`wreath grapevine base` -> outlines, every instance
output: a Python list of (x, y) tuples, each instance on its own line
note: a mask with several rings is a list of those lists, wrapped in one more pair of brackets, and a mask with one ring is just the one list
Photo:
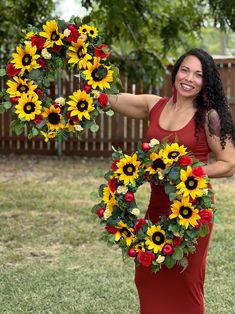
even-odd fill
[[(117, 244), (122, 249), (124, 258), (129, 256), (134, 259), (136, 265), (151, 266), (153, 272), (159, 271), (164, 263), (170, 269), (177, 263), (185, 269), (188, 264), (187, 255), (195, 252), (198, 238), (203, 237), (209, 232), (209, 224), (213, 221), (215, 209), (212, 200), (214, 194), (210, 187), (209, 179), (203, 168), (203, 163), (192, 157), (185, 147), (176, 143), (160, 142), (153, 138), (149, 143), (139, 145), (137, 151), (130, 156), (125, 154), (119, 149), (114, 149), (112, 156), (112, 167), (104, 176), (108, 183), (99, 186), (99, 196), (102, 200), (93, 207), (92, 211), (97, 214), (105, 228), (104, 233), (109, 243)], [(140, 216), (140, 212), (135, 198), (135, 194), (140, 186), (147, 181), (163, 185), (171, 203), (169, 217), (161, 217), (156, 224)]]
[[(0, 75), (8, 77), (6, 90), (1, 92), (0, 96), (3, 100), (0, 106), (0, 113), (10, 109), (17, 118), (11, 122), (11, 127), (16, 134), (21, 134), (26, 127), (29, 138), (39, 135), (43, 135), (46, 141), (55, 137), (61, 140), (66, 140), (70, 132), (79, 135), (86, 129), (96, 132), (99, 128), (95, 121), (96, 117), (100, 114), (105, 113), (110, 116), (114, 114), (108, 103), (108, 95), (118, 94), (121, 83), (118, 70), (109, 60), (110, 51), (108, 46), (103, 43), (102, 35), (95, 26), (84, 24), (79, 18), (75, 18), (73, 23), (67, 23), (62, 20), (51, 20), (46, 22), (41, 29), (29, 25), (24, 32), (23, 37), (12, 56), (6, 70), (2, 69)], [(72, 70), (79, 83), (74, 92), (67, 98), (58, 95), (54, 100), (47, 96), (47, 92), (51, 82), (54, 82), (57, 74), (66, 75), (66, 70)]]

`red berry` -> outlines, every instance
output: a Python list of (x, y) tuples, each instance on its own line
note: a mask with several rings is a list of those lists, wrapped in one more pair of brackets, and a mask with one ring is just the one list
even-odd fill
[(98, 208), (97, 213), (97, 214), (99, 218), (103, 218), (105, 210), (104, 208)]
[(131, 257), (135, 257), (137, 254), (134, 248), (130, 248), (128, 251), (128, 255)]
[(163, 248), (163, 250), (162, 250), (164, 255), (172, 255), (174, 251), (174, 248), (169, 244), (165, 244)]
[(133, 201), (134, 199), (134, 194), (131, 192), (127, 192), (124, 196), (124, 200), (129, 203)]
[(149, 143), (143, 143), (142, 146), (142, 150), (146, 152), (146, 151), (150, 150), (151, 147), (150, 147)]
[(19, 97), (12, 97), (14, 98), (10, 98), (10, 102), (13, 104), (18, 104)]
[(85, 92), (86, 90), (86, 93), (90, 93), (91, 91), (91, 86), (89, 84), (85, 83), (82, 88)]

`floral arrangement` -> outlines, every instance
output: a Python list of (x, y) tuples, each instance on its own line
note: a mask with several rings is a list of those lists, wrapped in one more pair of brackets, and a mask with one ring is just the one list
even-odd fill
[[(16, 115), (16, 119), (12, 121), (11, 127), (16, 134), (21, 134), (26, 126), (29, 138), (42, 134), (46, 141), (56, 137), (61, 140), (66, 140), (70, 132), (80, 135), (86, 129), (96, 132), (99, 128), (95, 121), (98, 115), (104, 113), (110, 116), (114, 114), (108, 103), (108, 95), (118, 94), (121, 83), (118, 70), (109, 60), (110, 49), (103, 41), (102, 35), (95, 26), (82, 23), (79, 18), (75, 18), (73, 23), (66, 23), (62, 20), (51, 20), (42, 25), (42, 29), (29, 25), (25, 31), (22, 39), (5, 70), (0, 69), (0, 76), (6, 76), (8, 79), (6, 83), (7, 88), (0, 93), (2, 100), (0, 107), (0, 112), (11, 110)], [(55, 81), (55, 75), (62, 69), (67, 70), (72, 69), (74, 74), (78, 79), (79, 83), (74, 92), (66, 98), (61, 95), (52, 100), (47, 94), (50, 83)]]
[[(107, 182), (99, 187), (99, 196), (102, 200), (93, 207), (92, 211), (97, 214), (104, 229), (104, 234), (109, 243), (116, 244), (122, 249), (124, 257), (130, 257), (134, 259), (136, 265), (151, 266), (154, 272), (159, 271), (164, 263), (170, 269), (177, 263), (186, 269), (188, 263), (187, 254), (195, 252), (198, 238), (203, 237), (209, 232), (209, 225), (213, 220), (215, 209), (212, 201), (213, 193), (210, 187), (209, 180), (203, 168), (203, 163), (193, 158), (184, 146), (177, 143), (169, 143), (164, 140), (161, 144), (157, 139), (153, 139), (148, 143), (139, 144), (137, 151), (130, 156), (125, 154), (119, 149), (113, 152), (111, 169), (104, 175)], [(156, 224), (140, 216), (140, 211), (135, 198), (135, 194), (139, 187), (147, 180), (164, 186), (165, 191), (169, 197), (170, 202), (169, 217), (160, 217)]]

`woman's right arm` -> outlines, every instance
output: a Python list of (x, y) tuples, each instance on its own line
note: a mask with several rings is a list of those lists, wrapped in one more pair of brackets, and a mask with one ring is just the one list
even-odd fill
[(131, 118), (142, 119), (148, 117), (148, 114), (151, 109), (157, 102), (161, 97), (156, 95), (148, 94), (144, 94), (136, 95), (128, 93), (120, 93), (122, 94), (111, 96), (109, 96), (109, 103), (110, 103), (113, 110), (123, 115)]

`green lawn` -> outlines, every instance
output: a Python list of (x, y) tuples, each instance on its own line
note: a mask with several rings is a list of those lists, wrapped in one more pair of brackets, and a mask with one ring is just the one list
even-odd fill
[[(97, 201), (94, 195), (100, 184), (104, 182), (103, 175), (110, 166), (110, 160), (92, 159), (87, 160), (77, 157), (63, 157), (60, 161), (55, 157), (0, 156), (0, 314), (48, 314), (71, 314), (75, 313), (84, 314), (138, 314), (138, 299), (134, 281), (134, 266), (131, 260), (123, 262), (121, 256), (121, 251), (108, 247), (105, 242), (101, 241), (101, 227), (97, 219), (91, 212), (91, 208)], [(212, 181), (217, 195), (218, 221), (215, 226), (208, 258), (205, 292), (206, 314), (230, 314), (235, 313), (234, 290), (234, 258), (235, 218), (233, 211), (235, 204), (235, 179), (219, 179)], [(149, 188), (146, 183), (138, 193), (138, 203), (144, 209), (147, 205)]]

